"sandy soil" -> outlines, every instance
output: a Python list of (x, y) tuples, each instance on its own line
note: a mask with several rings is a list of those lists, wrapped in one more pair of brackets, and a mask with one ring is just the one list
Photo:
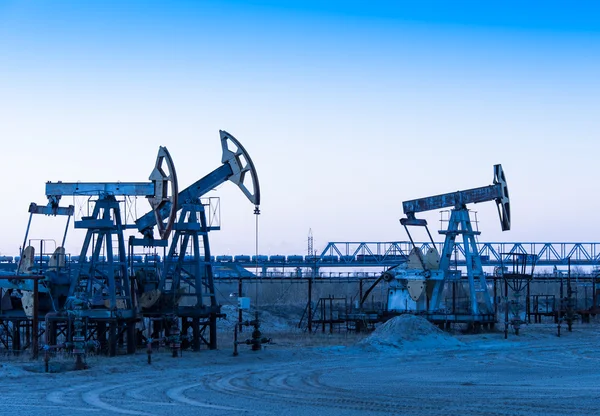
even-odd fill
[[(276, 343), (259, 352), (251, 352), (247, 346), (241, 346), (239, 356), (233, 358), (229, 332), (221, 334), (220, 349), (216, 351), (184, 352), (182, 358), (172, 358), (167, 350), (153, 353), (153, 364), (147, 365), (145, 352), (112, 358), (88, 357), (89, 370), (41, 374), (43, 363), (8, 357), (0, 357), (0, 379), (2, 383), (0, 398), (0, 414), (45, 415), (123, 414), (128, 415), (228, 415), (232, 414), (287, 415), (591, 415), (600, 414), (600, 324), (577, 324), (570, 334), (564, 327), (561, 338), (556, 337), (556, 325), (544, 324), (524, 326), (520, 336), (511, 335), (505, 341), (501, 332), (473, 335), (447, 334), (416, 321), (395, 322), (369, 336), (352, 334), (306, 334), (278, 326), (279, 332), (267, 333)], [(71, 366), (71, 359), (57, 357), (52, 364), (55, 369)]]

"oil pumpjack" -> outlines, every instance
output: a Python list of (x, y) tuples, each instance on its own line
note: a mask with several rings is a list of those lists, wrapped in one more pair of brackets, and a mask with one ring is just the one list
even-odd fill
[[(497, 205), (502, 231), (510, 230), (510, 204), (506, 178), (500, 164), (494, 166), (494, 176), (492, 185), (412, 200), (403, 202), (403, 210), (406, 217), (400, 220), (410, 239), (413, 247), (406, 263), (390, 268), (382, 274), (381, 278), (389, 283), (387, 312), (408, 312), (422, 314), (434, 323), (469, 323), (477, 326), (481, 324), (494, 324), (496, 320), (493, 301), (488, 289), (488, 284), (482, 266), (481, 258), (477, 247), (476, 236), (481, 233), (473, 229), (467, 204), (495, 201)], [(466, 266), (466, 278), (468, 285), (468, 305), (460, 310), (450, 307), (443, 302), (444, 289), (451, 283), (459, 283), (463, 281), (460, 270), (451, 269), (451, 258), (454, 253), (456, 238), (463, 238)], [(446, 237), (440, 257), (428, 228), (426, 220), (416, 218), (415, 213), (442, 209), (451, 208), (447, 229), (438, 232)], [(411, 226), (424, 227), (432, 244), (425, 253), (415, 245), (409, 230)]]
[[(117, 346), (126, 336), (127, 350), (131, 354), (135, 349), (135, 325), (142, 316), (169, 316), (169, 321), (191, 320), (193, 349), (199, 349), (201, 340), (212, 349), (216, 348), (216, 321), (220, 313), (214, 287), (208, 232), (221, 228), (211, 223), (205, 211), (207, 204), (204, 195), (226, 181), (235, 183), (255, 207), (255, 214), (259, 214), (260, 190), (257, 173), (251, 158), (240, 142), (227, 132), (221, 130), (222, 164), (210, 173), (180, 192), (173, 161), (166, 147), (160, 147), (149, 182), (46, 182), (46, 193), (49, 203), (45, 206), (30, 204), (30, 219), (35, 214), (73, 216), (74, 206), (59, 207), (62, 196), (88, 196), (93, 207), (92, 213), (75, 222), (75, 228), (87, 230), (77, 261), (68, 262), (63, 245), (56, 249), (48, 267), (34, 267), (34, 246), (28, 246), (23, 249), (17, 273), (12, 280), (3, 281), (4, 288), (28, 292), (32, 283), (25, 279), (27, 274), (40, 274), (46, 277), (40, 283), (39, 293), (48, 301), (40, 313), (51, 315), (45, 330), (48, 343), (56, 343), (57, 334), (56, 323), (60, 325), (74, 316), (83, 321), (87, 339), (93, 339), (104, 346), (110, 355), (116, 355)], [(152, 209), (132, 224), (123, 223), (120, 197), (146, 197)], [(135, 247), (163, 247), (166, 253), (162, 262), (155, 262), (153, 268), (146, 267), (141, 274), (133, 261)], [(124, 232), (128, 228), (137, 229), (141, 234), (140, 238), (131, 237), (126, 242)], [(158, 237), (154, 235), (154, 228), (158, 228)], [(66, 335), (70, 332), (65, 328), (61, 332)], [(183, 303), (184, 297), (192, 300)], [(25, 241), (29, 232), (28, 224)]]

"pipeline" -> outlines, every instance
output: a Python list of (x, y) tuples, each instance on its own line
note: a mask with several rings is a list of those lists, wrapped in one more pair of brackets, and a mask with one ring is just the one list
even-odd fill
[(178, 318), (175, 316), (170, 318), (170, 325), (168, 329), (168, 335), (157, 338), (148, 338), (146, 341), (147, 363), (152, 364), (153, 344), (157, 344), (160, 346), (168, 345), (170, 346), (173, 358), (177, 358), (182, 356), (182, 350), (181, 346), (183, 339), (188, 341), (192, 339), (192, 335), (182, 335), (179, 326)]
[[(258, 312), (255, 312), (255, 319), (251, 321), (247, 321), (241, 322), (236, 323), (234, 327), (234, 347), (233, 356), (238, 356), (238, 345), (240, 344), (251, 345), (251, 351), (260, 351), (263, 344), (271, 343), (273, 339), (267, 338), (262, 336), (262, 332), (260, 330), (260, 322), (258, 318)], [(243, 341), (238, 341), (238, 328), (240, 329), (244, 326), (250, 326), (254, 327), (251, 338)]]
[[(86, 341), (83, 320), (79, 312), (82, 303), (79, 302), (74, 304), (76, 309), (68, 310), (66, 316), (59, 312), (48, 312), (45, 316), (44, 347), (44, 362), (45, 372), (49, 372), (50, 353), (52, 350), (67, 349), (71, 350), (75, 357), (75, 371), (89, 368), (85, 362), (85, 356), (88, 349), (98, 349), (100, 344), (96, 341)], [(55, 317), (59, 317), (70, 323), (71, 316), (74, 316), (74, 333), (71, 342), (66, 342), (53, 345), (50, 345), (49, 332), (50, 334), (50, 318)], [(74, 298), (69, 300), (73, 302)]]
[(45, 373), (49, 372), (50, 350), (53, 349), (60, 349), (65, 348), (65, 344), (53, 345), (49, 345), (49, 318), (58, 316), (61, 314), (58, 312), (48, 312), (45, 316), (45, 320), (44, 343), (44, 363)]

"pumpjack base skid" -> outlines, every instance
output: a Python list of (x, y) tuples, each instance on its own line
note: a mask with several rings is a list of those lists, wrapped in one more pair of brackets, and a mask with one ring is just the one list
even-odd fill
[(139, 317), (136, 311), (132, 310), (121, 310), (121, 309), (114, 311), (115, 310), (97, 309), (85, 309), (83, 310), (79, 310), (78, 313), (81, 317), (98, 320), (106, 320), (135, 319)]
[[(115, 356), (121, 351), (130, 354), (135, 353), (135, 327), (138, 319), (95, 319), (83, 318), (86, 342), (96, 341), (98, 348), (97, 352), (111, 356)], [(33, 340), (33, 320), (26, 317), (2, 316), (0, 320), (0, 350), (9, 350), (15, 353), (33, 349), (35, 344)], [(48, 316), (40, 320), (37, 330), (38, 348), (37, 352), (41, 351), (42, 346), (47, 344), (51, 348), (65, 348), (64, 344), (73, 340), (74, 318), (61, 313)]]
[[(32, 319), (28, 317), (23, 310), (10, 310), (8, 311), (3, 311), (0, 315), (0, 321), (3, 320), (12, 320), (17, 319), (28, 320)], [(43, 317), (45, 312), (40, 312), (38, 316)]]
[(174, 316), (180, 318), (195, 318), (206, 319), (214, 316), (216, 318), (223, 318), (227, 315), (220, 313), (220, 310), (194, 309), (187, 309), (183, 310), (179, 309), (174, 311), (165, 309), (166, 310), (154, 310), (146, 311), (142, 312), (143, 317), (148, 318), (159, 318), (163, 317)]
[[(38, 341), (42, 337), (44, 332), (39, 322), (36, 330), (33, 324), (33, 320), (23, 315), (22, 316), (2, 314), (0, 317), (0, 352), (9, 352), (17, 354), (33, 349), (33, 344), (34, 332), (37, 333)], [(40, 344), (38, 343), (38, 349)]]
[(411, 311), (401, 312), (385, 311), (381, 314), (380, 321), (386, 321), (394, 317), (405, 314), (410, 314), (422, 317), (426, 319), (432, 323), (437, 325), (449, 323), (450, 324), (493, 324), (498, 323), (495, 314), (489, 314), (451, 313), (447, 314), (441, 313), (437, 313), (417, 312)]
[[(194, 351), (200, 351), (202, 344), (212, 350), (217, 349), (217, 336), (216, 319), (224, 316), (224, 314), (211, 313), (182, 315), (174, 314), (172, 310), (171, 313), (147, 313), (144, 317), (149, 320), (149, 336), (154, 339), (161, 338), (165, 339), (175, 334), (181, 349), (186, 349), (190, 348)], [(147, 341), (148, 337), (141, 336)]]
[(476, 315), (470, 314), (441, 314), (431, 313), (423, 316), (431, 322), (435, 324), (443, 324), (447, 323), (458, 324), (462, 323), (473, 324), (494, 324), (498, 322), (494, 314), (480, 314)]

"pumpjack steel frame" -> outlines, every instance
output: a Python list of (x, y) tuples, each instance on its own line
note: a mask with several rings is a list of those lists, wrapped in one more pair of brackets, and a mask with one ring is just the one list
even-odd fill
[[(235, 183), (255, 206), (255, 213), (259, 213), (260, 191), (257, 173), (251, 158), (239, 141), (225, 131), (219, 131), (223, 155), (220, 167), (179, 193), (177, 178), (172, 158), (166, 148), (160, 146), (155, 166), (149, 178), (151, 182), (108, 182), (88, 183), (46, 182), (47, 207), (31, 204), (30, 213), (72, 216), (74, 207), (63, 208), (58, 205), (63, 196), (96, 196), (92, 213), (75, 222), (75, 228), (87, 230), (79, 256), (80, 260), (73, 268), (74, 272), (67, 278), (68, 296), (52, 301), (54, 319), (66, 320), (75, 303), (77, 316), (86, 322), (85, 327), (91, 328), (100, 344), (108, 343), (110, 354), (116, 353), (118, 333), (127, 333), (128, 353), (135, 343), (136, 323), (143, 317), (162, 315), (176, 316), (181, 322), (181, 327), (193, 329), (193, 344), (199, 348), (200, 342), (204, 342), (212, 349), (216, 348), (216, 321), (220, 314), (220, 307), (216, 302), (208, 232), (219, 228), (207, 223), (204, 206), (201, 197), (227, 180)], [(143, 309), (137, 304), (145, 289), (136, 278), (136, 268), (133, 263), (133, 248), (141, 247), (169, 247), (169, 239), (174, 228), (175, 232), (166, 259), (155, 269), (160, 277), (154, 289), (160, 291), (164, 298), (176, 298), (170, 304), (158, 303), (163, 307)], [(123, 223), (118, 196), (144, 196), (149, 200), (152, 210), (138, 218), (134, 226)], [(48, 274), (40, 287), (40, 292), (51, 293), (59, 287), (64, 287), (64, 277), (56, 278)], [(20, 291), (29, 289), (23, 286), (25, 281), (18, 277), (25, 260), (30, 262), (34, 252), (32, 248), (27, 256), (22, 254), (15, 279), (6, 281)], [(191, 293), (196, 302), (183, 306), (179, 305), (182, 286)], [(126, 245), (124, 230), (134, 227), (142, 234), (141, 238), (131, 237)], [(189, 247), (193, 253), (191, 262), (184, 259)], [(158, 239), (154, 235), (154, 228), (158, 229)], [(56, 334), (49, 333), (49, 337), (56, 338)], [(61, 258), (64, 264), (64, 248)], [(209, 335), (203, 335), (207, 327)]]
[[(401, 291), (406, 290), (415, 302), (415, 312), (425, 313), (433, 321), (448, 319), (448, 312), (442, 309), (440, 304), (446, 283), (460, 280), (460, 273), (451, 269), (450, 261), (455, 249), (457, 238), (462, 238), (469, 285), (470, 313), (462, 319), (451, 311), (452, 319), (456, 322), (462, 321), (477, 324), (495, 323), (495, 312), (493, 303), (488, 290), (488, 284), (484, 273), (476, 239), (480, 232), (473, 229), (467, 204), (494, 201), (497, 205), (502, 231), (510, 230), (510, 203), (506, 179), (501, 165), (495, 165), (493, 184), (488, 186), (427, 197), (403, 202), (403, 211), (407, 217), (400, 220), (411, 241), (413, 249), (406, 265), (393, 267), (383, 274), (382, 278), (390, 283), (390, 303), (399, 296), (404, 296)], [(447, 229), (438, 232), (446, 237), (439, 258), (425, 219), (416, 219), (415, 213), (452, 207)], [(431, 247), (426, 257), (414, 242), (408, 228), (410, 226), (424, 227), (431, 241)], [(443, 272), (442, 277), (437, 270)], [(411, 267), (411, 254), (413, 258)]]
[[(227, 132), (220, 130), (220, 137), (223, 154), (221, 166), (180, 192), (176, 202), (170, 200), (161, 209), (161, 216), (175, 207), (180, 216), (173, 226), (175, 232), (155, 286), (148, 289), (152, 292), (160, 294), (160, 298), (141, 309), (144, 316), (153, 317), (170, 313), (182, 318), (180, 329), (192, 326), (192, 344), (196, 346), (203, 342), (211, 349), (217, 349), (216, 322), (220, 314), (220, 306), (217, 302), (214, 286), (213, 271), (213, 264), (210, 259), (209, 231), (220, 229), (208, 221), (204, 204), (202, 200), (206, 193), (227, 181), (235, 183), (255, 207), (255, 214), (259, 214), (260, 190), (257, 173), (251, 158), (240, 142)], [(155, 225), (155, 217), (149, 213), (136, 220), (138, 229), (146, 229)], [(131, 246), (151, 246), (153, 242), (148, 238), (130, 239)], [(192, 289), (191, 293), (181, 293), (182, 285)], [(208, 326), (209, 340), (201, 335)], [(186, 254), (190, 248), (192, 253), (191, 258), (186, 259)], [(191, 300), (193, 304), (183, 304), (186, 300)], [(191, 325), (184, 324), (190, 319)]]

